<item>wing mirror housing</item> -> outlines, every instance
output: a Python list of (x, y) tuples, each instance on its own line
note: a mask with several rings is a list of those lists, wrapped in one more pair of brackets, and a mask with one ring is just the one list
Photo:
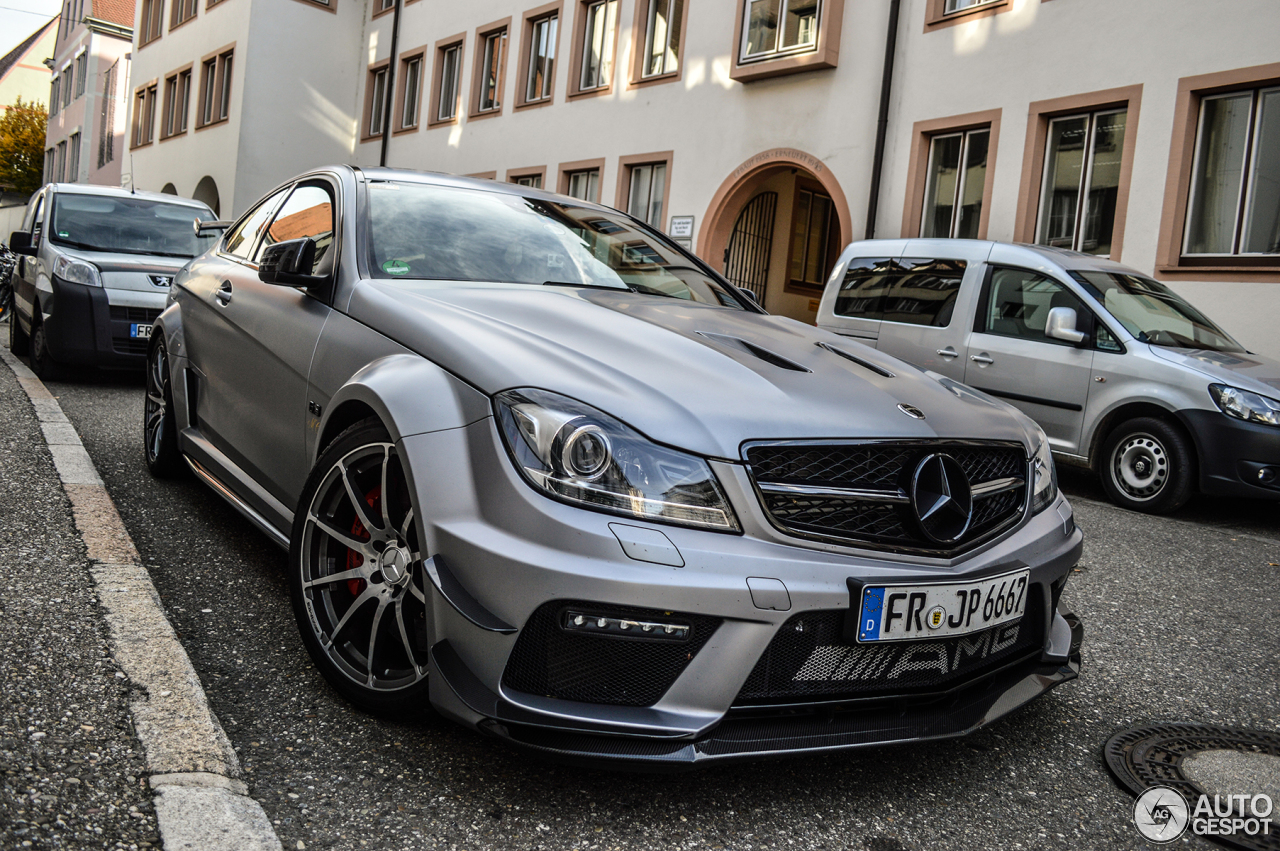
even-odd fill
[(1050, 310), (1047, 318), (1045, 332), (1046, 336), (1050, 338), (1076, 344), (1086, 340), (1086, 335), (1077, 329), (1077, 312), (1071, 307), (1055, 307)]
[(314, 240), (309, 237), (275, 243), (265, 248), (259, 260), (258, 276), (261, 281), (268, 284), (285, 286), (314, 286), (322, 282), (322, 278), (309, 274), (314, 266), (317, 247)]
[(196, 218), (193, 222), (193, 228), (195, 233), (198, 237), (217, 232), (225, 231), (233, 222), (217, 220), (210, 220), (206, 221)]
[(16, 254), (22, 256), (36, 256), (38, 251), (37, 247), (32, 244), (31, 234), (23, 231), (16, 231), (11, 233), (9, 241), (9, 247)]

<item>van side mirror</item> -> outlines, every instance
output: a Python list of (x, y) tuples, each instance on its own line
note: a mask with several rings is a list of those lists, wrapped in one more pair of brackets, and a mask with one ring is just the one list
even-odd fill
[(9, 247), (15, 254), (23, 256), (37, 256), (37, 248), (32, 245), (31, 233), (20, 231), (16, 231), (11, 233), (9, 241)]
[(1077, 314), (1074, 308), (1066, 307), (1056, 307), (1049, 310), (1045, 331), (1047, 337), (1075, 344), (1081, 342), (1086, 338), (1085, 334), (1077, 330)]
[(313, 286), (321, 282), (321, 278), (311, 275), (314, 265), (317, 246), (313, 238), (303, 238), (280, 242), (267, 247), (263, 252), (259, 261), (258, 278), (268, 284), (287, 286)]

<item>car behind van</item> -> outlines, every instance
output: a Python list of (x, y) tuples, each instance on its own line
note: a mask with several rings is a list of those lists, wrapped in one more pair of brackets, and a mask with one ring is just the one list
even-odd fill
[(198, 234), (193, 223), (217, 219), (212, 210), (203, 203), (174, 196), (83, 184), (48, 184), (29, 201), (22, 230), (11, 234), (10, 247), (20, 256), (13, 277), (14, 313), (10, 323), (10, 349), (16, 354), (29, 354), (34, 373), (48, 379), (64, 364), (142, 368), (152, 324), (163, 309), (174, 275), (192, 258), (210, 246), (218, 234)]
[(1194, 492), (1280, 500), (1280, 363), (1248, 351), (1205, 315), (1161, 283), (1119, 263), (1055, 248), (972, 240), (902, 239), (854, 242), (841, 254), (819, 306), (818, 325), (1017, 406), (1042, 426), (1059, 461), (1092, 467), (1114, 503), (1143, 512), (1166, 513), (1181, 507)]

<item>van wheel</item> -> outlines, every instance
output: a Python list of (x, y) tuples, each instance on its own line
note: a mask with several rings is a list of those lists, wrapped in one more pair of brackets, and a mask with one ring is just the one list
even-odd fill
[(1151, 514), (1167, 514), (1180, 508), (1191, 497), (1196, 476), (1194, 452), (1187, 437), (1177, 428), (1162, 420), (1144, 417), (1122, 423), (1107, 438), (1103, 446), (1100, 472), (1104, 488), (1112, 501), (1125, 508)]
[(35, 375), (43, 381), (55, 380), (61, 376), (61, 370), (59, 366), (54, 360), (48, 348), (45, 330), (42, 323), (34, 326), (31, 336), (30, 355), (31, 368)]
[(9, 319), (9, 346), (11, 353), (17, 356), (24, 356), (28, 354), (30, 345), (30, 339), (26, 332), (21, 328), (20, 321), (15, 311), (11, 309)]

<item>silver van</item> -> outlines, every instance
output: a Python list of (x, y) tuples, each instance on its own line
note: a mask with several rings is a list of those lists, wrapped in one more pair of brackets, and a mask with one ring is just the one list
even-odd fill
[(1194, 492), (1280, 500), (1280, 363), (1249, 352), (1211, 320), (1165, 286), (1119, 263), (1061, 249), (975, 240), (901, 239), (854, 242), (843, 252), (824, 290), (817, 321), (819, 327), (860, 341), (924, 369), (945, 375), (1020, 408), (1043, 427), (1058, 460), (1095, 469), (1110, 497), (1119, 505), (1150, 513), (1167, 513), (1180, 507)]
[(219, 234), (198, 235), (193, 223), (217, 219), (204, 203), (174, 196), (83, 184), (49, 184), (36, 193), (28, 204), (22, 228), (10, 236), (10, 247), (20, 257), (12, 279), (14, 309), (10, 324), (10, 349), (17, 355), (29, 354), (33, 371), (42, 378), (51, 378), (62, 364), (142, 368), (152, 323), (163, 309), (174, 275), (193, 257), (206, 251)]

